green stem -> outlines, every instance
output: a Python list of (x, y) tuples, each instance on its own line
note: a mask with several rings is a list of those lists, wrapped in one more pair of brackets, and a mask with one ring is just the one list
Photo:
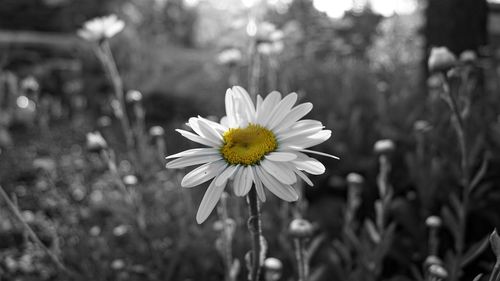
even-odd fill
[(294, 239), (295, 249), (295, 254), (297, 262), (298, 270), (298, 277), (299, 277), (298, 281), (307, 281), (307, 261), (306, 263), (304, 244), (303, 238), (296, 238)]
[(261, 257), (261, 237), (262, 233), (260, 213), (260, 207), (255, 188), (252, 188), (249, 192), (247, 198), (247, 202), (249, 206), (249, 212), (248, 227), (251, 237), (252, 242), (251, 263), (252, 264), (251, 271), (249, 277), (249, 281), (259, 281), (260, 272), (263, 263)]
[(98, 56), (102, 63), (111, 80), (114, 89), (115, 95), (120, 105), (121, 109), (121, 113), (119, 118), (123, 132), (125, 136), (126, 144), (129, 151), (133, 151), (134, 145), (134, 141), (133, 134), (131, 129), (130, 122), (126, 113), (125, 97), (124, 96), (123, 82), (117, 68), (116, 63), (112, 54), (108, 41), (103, 41), (97, 49)]
[[(462, 198), (461, 209), (458, 215), (459, 223), (459, 231), (457, 234), (457, 238), (455, 242), (455, 248), (457, 259), (460, 260), (464, 252), (467, 217), (470, 188), (468, 156), (466, 138), (464, 121), (458, 107), (458, 104), (451, 90), (449, 82), (446, 78), (445, 74), (442, 74), (444, 92), (446, 95), (446, 100), (452, 112), (452, 115), (455, 121), (453, 126), (457, 135), (457, 139), (459, 144), (460, 154), (460, 164), (461, 172), (460, 183), (462, 186)], [(458, 279), (458, 273), (460, 269), (460, 263), (456, 262), (452, 272), (452, 276), (449, 280), (453, 281)]]

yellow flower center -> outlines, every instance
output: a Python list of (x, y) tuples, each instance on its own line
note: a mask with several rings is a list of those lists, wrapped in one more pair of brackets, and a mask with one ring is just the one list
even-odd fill
[(220, 150), (223, 157), (228, 163), (235, 165), (239, 164), (246, 165), (252, 165), (256, 164), (267, 154), (275, 150), (278, 145), (274, 134), (269, 130), (261, 126), (253, 124), (249, 124), (246, 128), (231, 128), (223, 134), (224, 144)]

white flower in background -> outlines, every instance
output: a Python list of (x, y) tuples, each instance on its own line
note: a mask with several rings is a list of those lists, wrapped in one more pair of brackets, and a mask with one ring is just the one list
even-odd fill
[(233, 66), (238, 64), (242, 59), (242, 53), (238, 48), (230, 47), (232, 48), (227, 48), (223, 50), (218, 54), (217, 59), (217, 63), (222, 65), (226, 65)]
[(96, 41), (98, 42), (102, 40), (111, 38), (124, 29), (125, 24), (122, 20), (118, 19), (116, 15), (113, 14), (106, 16), (92, 19), (84, 23), (83, 28), (79, 29), (77, 33), (80, 37), (86, 40), (91, 41)]
[(245, 89), (236, 86), (226, 92), (225, 100), (226, 116), (218, 123), (199, 117), (190, 118), (188, 124), (195, 133), (177, 129), (179, 133), (190, 140), (208, 147), (187, 150), (167, 157), (167, 159), (178, 158), (166, 164), (166, 168), (181, 168), (203, 164), (185, 175), (181, 183), (182, 187), (193, 187), (212, 180), (201, 202), (196, 218), (199, 224), (205, 221), (216, 205), (229, 179), (234, 179), (234, 193), (238, 196), (246, 196), (254, 183), (257, 194), (261, 201), (266, 201), (264, 186), (275, 195), (288, 202), (298, 200), (298, 194), (292, 186), (297, 180), (297, 175), (308, 184), (313, 185), (305, 173), (316, 175), (322, 174), (326, 171), (323, 163), (305, 154), (310, 153), (336, 158), (335, 156), (307, 149), (323, 142), (330, 138), (331, 130), (325, 130), (321, 122), (314, 120), (301, 120), (314, 106), (310, 103), (305, 103), (294, 106), (297, 100), (297, 93), (291, 93), (283, 98), (279, 92), (271, 92), (264, 100), (261, 96), (257, 96), (257, 105), (255, 106)]
[(428, 61), (428, 66), (430, 71), (433, 72), (446, 71), (450, 69), (455, 66), (456, 66), (457, 60), (456, 56), (446, 47), (432, 47), (430, 55)]

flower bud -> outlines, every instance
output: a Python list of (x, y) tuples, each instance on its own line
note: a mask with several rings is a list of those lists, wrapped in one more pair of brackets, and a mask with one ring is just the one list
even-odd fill
[(426, 220), (425, 222), (428, 227), (431, 228), (438, 228), (442, 225), (442, 221), (440, 217), (436, 216), (429, 216)]
[(111, 126), (112, 122), (111, 118), (107, 116), (100, 116), (97, 121), (97, 125), (101, 128), (103, 128)]
[(127, 92), (126, 97), (127, 102), (132, 103), (140, 102), (141, 101), (143, 97), (142, 93), (136, 90), (131, 90)]
[(289, 230), (290, 233), (293, 237), (298, 238), (304, 238), (312, 236), (313, 232), (313, 228), (310, 222), (304, 219), (295, 219), (290, 223)]
[(149, 133), (152, 137), (161, 137), (163, 136), (165, 132), (163, 128), (164, 127), (158, 126), (154, 126), (150, 128)]
[(86, 134), (86, 145), (87, 149), (91, 152), (99, 152), (102, 150), (107, 148), (107, 144), (100, 132), (91, 132)]
[(235, 66), (236, 65), (242, 60), (242, 54), (240, 50), (236, 48), (233, 47), (222, 50), (218, 55), (217, 58), (217, 63), (221, 65)]
[(348, 184), (362, 184), (364, 182), (364, 178), (360, 174), (354, 173), (349, 173), (346, 178)]
[(434, 277), (441, 279), (444, 279), (448, 277), (448, 273), (444, 267), (440, 265), (436, 264), (434, 264), (429, 267), (429, 274)]
[(124, 261), (120, 259), (117, 259), (113, 261), (111, 265), (111, 268), (115, 270), (120, 270), (124, 268), (125, 266), (125, 265)]
[(464, 62), (465, 63), (472, 63), (476, 61), (477, 59), (477, 55), (475, 51), (471, 50), (466, 50), (462, 52), (459, 57), (460, 61)]
[(432, 129), (432, 126), (427, 121), (423, 120), (416, 120), (413, 127), (414, 129), (414, 131), (422, 133), (426, 132)]
[(432, 265), (443, 265), (443, 264), (442, 260), (438, 257), (434, 255), (429, 255), (425, 260), (424, 265), (426, 269)]
[(264, 263), (265, 273), (265, 280), (268, 281), (275, 281), (280, 279), (282, 275), (283, 266), (281, 261), (276, 258), (270, 257), (266, 259), (265, 259)]
[(395, 145), (393, 141), (389, 139), (378, 140), (374, 145), (374, 149), (375, 153), (380, 154), (388, 154), (394, 151), (395, 149)]
[(448, 48), (444, 47), (433, 47), (431, 51), (428, 61), (428, 66), (430, 71), (433, 72), (446, 71), (450, 69), (456, 65), (457, 61), (456, 57)]
[(127, 186), (133, 186), (137, 184), (138, 182), (138, 178), (134, 175), (126, 175), (123, 179), (124, 184)]

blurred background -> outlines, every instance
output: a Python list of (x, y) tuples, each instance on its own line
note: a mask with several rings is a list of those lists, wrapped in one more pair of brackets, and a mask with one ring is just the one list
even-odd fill
[[(163, 156), (195, 147), (173, 131), (184, 126), (189, 117), (200, 115), (217, 120), (224, 114), (224, 91), (233, 84), (248, 88), (254, 78), (261, 96), (275, 89), (283, 93), (298, 92), (300, 101), (315, 104), (309, 118), (321, 120), (333, 133), (332, 139), (320, 146), (321, 150), (339, 156), (342, 160), (320, 159), (327, 167), (327, 173), (313, 178), (316, 187), (304, 189), (303, 200), (288, 207), (273, 199), (264, 204), (264, 232), (268, 245), (268, 255), (279, 258), (283, 264), (282, 276), (275, 280), (295, 280), (293, 245), (288, 239), (287, 228), (292, 217), (303, 216), (314, 224), (310, 280), (428, 280), (422, 266), (429, 254), (427, 216), (442, 216), (446, 226), (438, 233), (440, 243), (436, 252), (448, 270), (460, 262), (460, 273), (448, 280), (471, 280), (479, 273), (489, 271), (495, 260), (482, 239), (500, 225), (500, 51), (500, 1), (472, 0), (64, 0), (0, 0), (0, 183), (24, 220), (19, 220), (5, 201), (0, 199), (0, 280), (222, 280), (226, 277), (224, 256), (220, 250), (220, 213), (199, 226), (193, 220), (204, 189), (180, 190), (181, 173), (165, 170)], [(396, 225), (387, 245), (379, 242), (374, 233), (354, 226), (362, 251), (343, 240), (350, 182), (345, 177), (352, 172), (362, 176), (361, 202), (354, 215), (356, 221), (376, 220), (377, 176), (380, 172), (379, 160), (373, 150), (376, 140), (391, 139), (396, 146), (389, 156), (392, 168), (387, 176), (394, 193), (386, 207), (387, 218)], [(140, 90), (140, 107), (131, 98), (122, 110), (128, 113), (139, 153), (132, 156), (119, 126), (114, 85), (95, 52), (96, 45), (75, 35), (87, 20), (115, 13), (125, 24), (124, 30), (108, 41), (125, 91)], [(461, 193), (461, 158), (452, 115), (442, 95), (442, 80), (427, 69), (431, 47), (445, 46), (455, 55), (459, 68), (456, 73), (446, 74), (466, 112), (467, 159), (472, 191), (461, 221), (459, 210), (464, 197), (449, 195)], [(233, 255), (241, 263), (235, 280), (246, 280), (244, 258), (249, 245), (245, 225), (244, 199), (229, 197), (226, 206), (236, 226), (231, 237)], [(113, 150), (111, 160), (88, 150), (85, 134), (99, 130)], [(71, 274), (61, 274), (61, 268), (32, 238), (21, 221), (25, 222)], [(449, 209), (456, 210), (456, 220), (464, 223), (463, 249), (458, 248)], [(254, 41), (261, 28), (273, 31), (277, 39)], [(379, 253), (365, 261), (360, 253)], [(129, 195), (120, 192), (124, 185)], [(165, 131), (148, 130), (154, 126)]]

